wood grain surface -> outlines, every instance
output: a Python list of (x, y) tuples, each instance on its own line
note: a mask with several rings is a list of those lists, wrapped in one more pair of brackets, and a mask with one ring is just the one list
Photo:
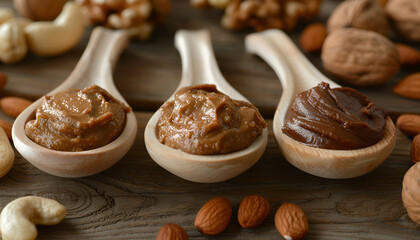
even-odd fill
[[(409, 157), (410, 140), (399, 132), (396, 146), (391, 156), (378, 168), (365, 176), (344, 180), (329, 180), (307, 174), (295, 168), (284, 159), (275, 144), (270, 119), (281, 95), (281, 86), (273, 71), (261, 60), (244, 52), (243, 38), (248, 32), (231, 33), (224, 30), (218, 25), (220, 14), (218, 10), (200, 11), (190, 8), (187, 1), (173, 0), (173, 11), (169, 22), (158, 31), (150, 41), (143, 43), (133, 42), (119, 60), (114, 76), (117, 86), (135, 109), (139, 127), (135, 144), (126, 156), (117, 164), (105, 172), (89, 177), (73, 179), (54, 177), (37, 169), (16, 153), (15, 165), (7, 175), (0, 179), (0, 209), (17, 197), (35, 195), (56, 199), (67, 207), (68, 214), (62, 223), (55, 226), (39, 226), (39, 239), (155, 239), (158, 231), (165, 223), (175, 223), (185, 228), (190, 239), (282, 239), (274, 225), (274, 213), (283, 202), (288, 201), (298, 204), (306, 212), (309, 223), (309, 233), (305, 239), (339, 240), (350, 239), (420, 239), (420, 227), (410, 220), (401, 201), (402, 178), (412, 164)], [(148, 155), (143, 142), (144, 127), (152, 114), (146, 110), (155, 110), (175, 89), (181, 75), (180, 57), (173, 46), (173, 33), (181, 27), (190, 29), (209, 28), (213, 35), (214, 47), (222, 72), (231, 84), (259, 107), (267, 118), (269, 129), (269, 141), (266, 151), (258, 163), (245, 173), (229, 181), (212, 184), (193, 183), (177, 177), (158, 166)], [(88, 37), (87, 33), (84, 39), (72, 52), (53, 58), (40, 58), (30, 55), (22, 62), (12, 65), (0, 65), (0, 71), (9, 75), (10, 80), (2, 94), (23, 96), (35, 99), (53, 89), (71, 72), (82, 52)], [(218, 236), (208, 237), (201, 234), (193, 226), (195, 215), (204, 203), (215, 196), (226, 196), (231, 200), (234, 210), (234, 216), (227, 230)], [(401, 98), (393, 94), (391, 89), (401, 77), (416, 70), (403, 70), (390, 82), (382, 86), (359, 90), (396, 116), (406, 112), (420, 112), (420, 102)], [(270, 213), (266, 221), (257, 229), (242, 229), (236, 219), (238, 206), (242, 198), (251, 194), (260, 194), (270, 201)], [(319, 20), (323, 21), (338, 1), (325, 0)], [(307, 55), (317, 67), (321, 67), (318, 55)], [(0, 1), (0, 6), (11, 6), (11, 1)], [(290, 34), (296, 38), (300, 34), (298, 30)], [(13, 120), (0, 113), (0, 119)]]

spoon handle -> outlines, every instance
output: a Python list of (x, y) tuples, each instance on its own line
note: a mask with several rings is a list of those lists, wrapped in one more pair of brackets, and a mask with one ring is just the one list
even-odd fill
[(178, 91), (182, 87), (201, 84), (215, 84), (219, 90), (236, 99), (247, 100), (240, 94), (225, 80), (220, 71), (215, 58), (213, 50), (209, 31), (207, 30), (190, 31), (186, 30), (178, 30), (175, 36), (175, 45), (180, 53), (182, 61), (182, 78), (177, 88)]
[[(113, 82), (112, 73), (118, 58), (129, 42), (129, 37), (127, 33), (123, 31), (110, 30), (103, 27), (95, 27), (93, 30), (88, 44), (81, 58), (73, 71), (67, 79), (57, 88), (48, 94), (52, 94), (69, 88), (83, 88), (93, 84), (95, 84), (105, 89), (114, 95), (119, 94)], [(121, 96), (113, 96), (119, 99), (123, 99)]]

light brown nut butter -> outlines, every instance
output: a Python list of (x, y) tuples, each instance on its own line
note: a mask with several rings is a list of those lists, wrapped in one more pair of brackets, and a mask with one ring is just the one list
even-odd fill
[(400, 65), (398, 52), (394, 44), (384, 36), (375, 32), (366, 30), (351, 28), (342, 28), (328, 35), (324, 43), (321, 56), (324, 68), (331, 73), (352, 85), (359, 86), (368, 86), (381, 84), (391, 79), (399, 70)]
[(346, 150), (358, 149), (373, 145), (382, 139), (386, 122), (385, 119), (387, 115), (383, 109), (374, 105), (372, 101), (355, 90), (347, 87), (331, 89), (327, 83), (322, 83), (317, 86), (306, 91), (298, 94), (290, 110), (282, 130), (288, 136), (309, 146), (327, 149)]
[(333, 11), (328, 20), (327, 26), (330, 33), (338, 29), (350, 27), (374, 31), (384, 35), (386, 35), (388, 31), (388, 24), (386, 14), (384, 10), (376, 0), (348, 0), (344, 1)]
[(98, 86), (92, 85), (82, 90), (76, 89), (70, 89), (51, 96), (44, 96), (42, 103), (36, 110), (36, 119), (29, 121), (25, 126), (25, 133), (31, 140), (45, 147), (56, 150), (65, 151), (80, 151), (94, 149), (103, 146), (117, 138), (124, 128), (126, 120), (126, 113), (130, 111), (130, 108), (124, 105), (114, 98), (107, 92)]
[(266, 124), (259, 112), (253, 105), (247, 102), (234, 100), (217, 90), (215, 85), (207, 85), (186, 86), (175, 93), (175, 100), (166, 103), (160, 108), (161, 116), (157, 124), (156, 133), (158, 138), (161, 143), (173, 148), (181, 150), (188, 153), (204, 155), (207, 154), (223, 154), (241, 150), (249, 146), (257, 136), (261, 134), (262, 130), (266, 128)]
[(409, 216), (412, 220), (418, 224), (420, 224), (420, 162), (418, 162), (409, 169), (406, 173), (403, 180), (402, 193), (402, 200), (405, 207)]
[(386, 6), (386, 11), (390, 19), (396, 30), (404, 37), (409, 40), (413, 41), (420, 42), (420, 0), (389, 0)]

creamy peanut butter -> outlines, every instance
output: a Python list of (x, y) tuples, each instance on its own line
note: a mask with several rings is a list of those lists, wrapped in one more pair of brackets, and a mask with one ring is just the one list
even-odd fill
[(44, 96), (41, 104), (36, 111), (36, 118), (26, 123), (25, 128), (25, 133), (30, 139), (38, 144), (51, 149), (63, 151), (80, 151), (94, 149), (103, 146), (117, 138), (125, 127), (126, 115), (131, 109), (124, 105), (114, 98), (106, 91), (98, 86), (92, 85), (82, 90), (76, 89), (70, 89), (63, 91), (51, 96)]
[(267, 127), (263, 118), (257, 109), (252, 104), (242, 101), (234, 100), (217, 90), (215, 85), (197, 85), (183, 88), (175, 93), (175, 100), (164, 104), (160, 109), (161, 115), (156, 128), (156, 133), (160, 142), (173, 148), (181, 150), (188, 153), (204, 155), (207, 154), (223, 154), (241, 150), (249, 146), (257, 136), (261, 134), (262, 130)]
[(387, 114), (384, 109), (375, 106), (373, 102), (363, 95), (351, 88), (344, 87), (331, 89), (329, 84), (323, 82), (317, 86), (307, 91), (298, 94), (289, 112), (282, 130), (286, 134), (292, 138), (305, 144), (310, 146), (328, 149), (345, 150), (359, 149), (373, 145), (380, 141), (384, 134)]

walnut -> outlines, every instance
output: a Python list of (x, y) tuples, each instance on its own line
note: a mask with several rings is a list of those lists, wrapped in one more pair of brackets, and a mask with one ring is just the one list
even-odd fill
[(76, 0), (80, 4), (88, 22), (93, 25), (103, 25), (110, 28), (117, 29), (127, 29), (130, 35), (134, 38), (145, 40), (150, 36), (156, 24), (157, 24), (165, 20), (170, 10), (170, 0)]
[(388, 31), (388, 25), (387, 18), (386, 14), (384, 10), (376, 0), (348, 0), (343, 2), (333, 11), (328, 20), (327, 26), (329, 32), (345, 27), (351, 27), (363, 29), (370, 30), (386, 35)]
[(321, 56), (324, 68), (336, 76), (353, 85), (362, 86), (377, 85), (386, 82), (398, 72), (399, 68), (399, 58), (397, 50), (395, 46), (392, 42), (382, 35), (372, 31), (353, 28), (343, 28), (330, 33), (324, 43)]
[(222, 26), (228, 29), (233, 30), (243, 29), (248, 27), (252, 27), (257, 31), (273, 28), (288, 30), (292, 30), (297, 24), (299, 20), (309, 20), (314, 18), (318, 12), (320, 4), (322, 0), (191, 0), (194, 7), (203, 8), (211, 6), (223, 9), (226, 9), (221, 21)]
[(420, 42), (420, 0), (389, 0), (386, 6), (386, 11), (391, 20), (392, 23), (397, 31), (404, 37), (409, 40), (413, 41)]

